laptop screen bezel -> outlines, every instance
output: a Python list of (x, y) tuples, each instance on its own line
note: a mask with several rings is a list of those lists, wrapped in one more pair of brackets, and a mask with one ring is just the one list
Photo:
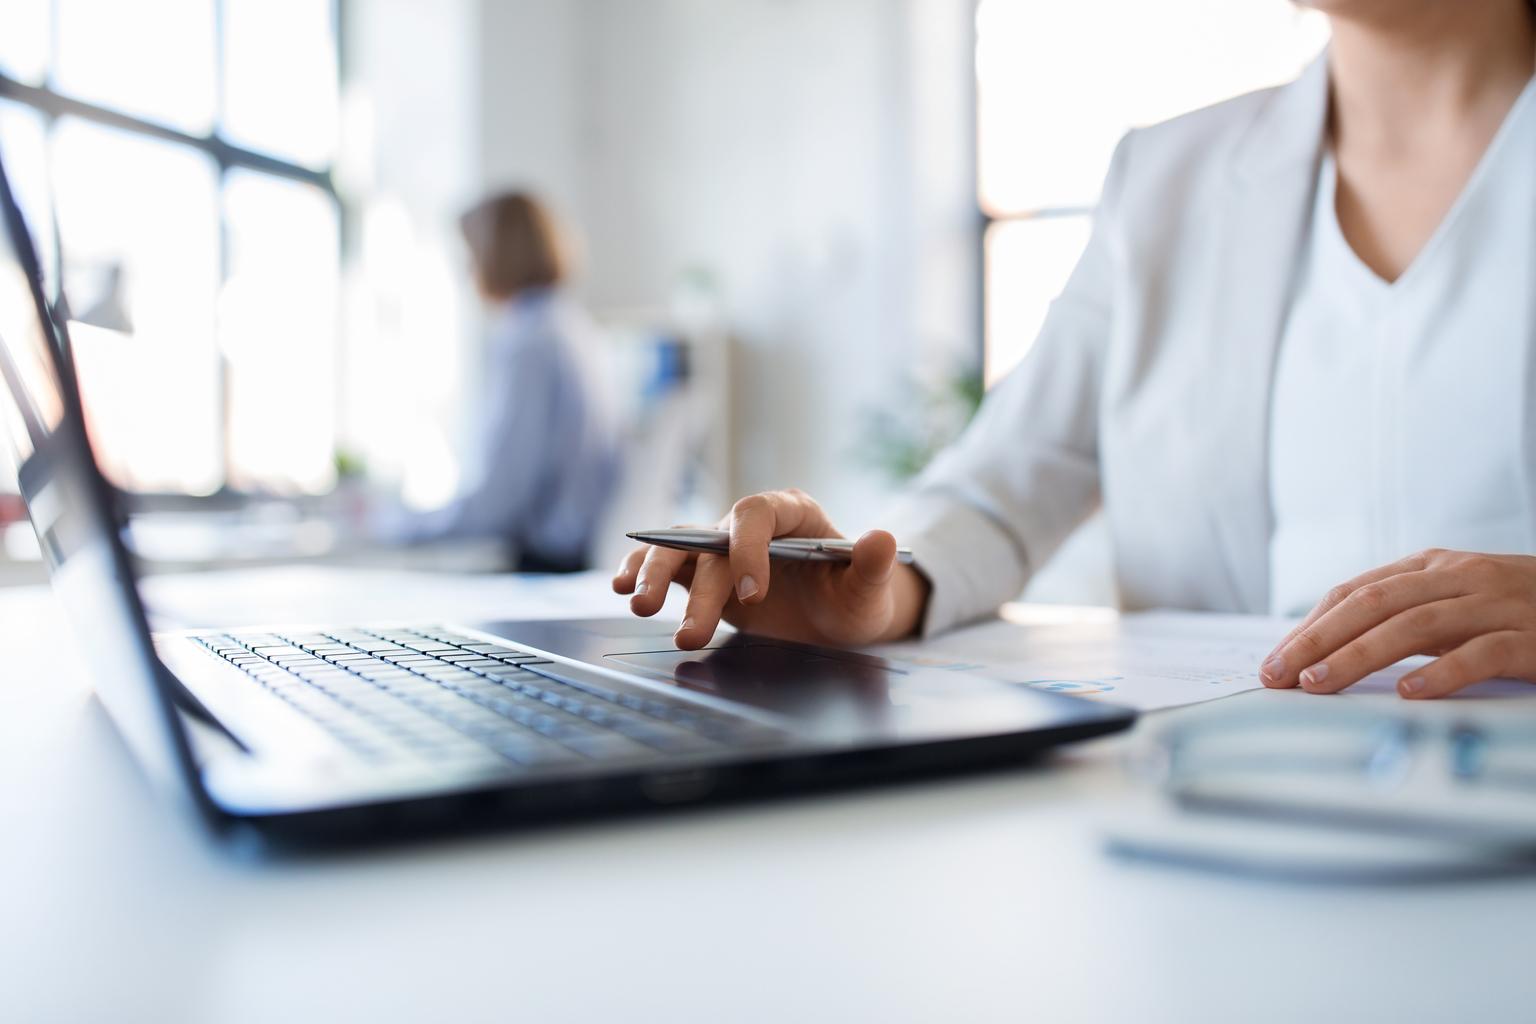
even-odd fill
[[(89, 508), (76, 510), (107, 560), (99, 597), (110, 604), (115, 621), (127, 624), (133, 647), (121, 667), (122, 677), (105, 678), (97, 672), (96, 691), (145, 767), (160, 781), (178, 786), (204, 816), (217, 817), (217, 811), (205, 790), (187, 731), (174, 700), (178, 685), (156, 653), (137, 583), (139, 573), (120, 533), (123, 519), (117, 493), (101, 474), (90, 445), (65, 325), (55, 317), (45, 297), (41, 269), (29, 229), (12, 190), (0, 151), (0, 210), (15, 258), (25, 276), (52, 372), (58, 385), (63, 413), (51, 436), (56, 440), (49, 457), (63, 455), (57, 471), (72, 478), (74, 493), (83, 497)], [(93, 643), (89, 623), (78, 621), (69, 624), (86, 633), (78, 638), (85, 646)], [(49, 571), (56, 590), (60, 584), (52, 562)]]

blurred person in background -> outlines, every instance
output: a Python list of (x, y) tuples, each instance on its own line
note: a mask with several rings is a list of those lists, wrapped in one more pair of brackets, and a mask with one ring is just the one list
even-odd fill
[(453, 539), (498, 539), (507, 542), (516, 570), (539, 572), (573, 571), (586, 568), (594, 530), (612, 494), (618, 471), (618, 443), (596, 365), (596, 331), (587, 315), (563, 290), (569, 270), (569, 248), (550, 212), (533, 196), (517, 192), (492, 195), (465, 212), (458, 222), (471, 257), (476, 288), (488, 308), (490, 325), (481, 409), (485, 410), (466, 460), (466, 488), (450, 505), (411, 517), (395, 534), (411, 543)]
[[(1522, 0), (1308, 0), (1331, 19), (1331, 46), (1299, 79), (1128, 134), (1113, 157), (1088, 247), (1024, 362), (990, 394), (976, 420), (883, 525), (859, 538), (848, 567), (768, 561), (772, 536), (839, 536), (821, 507), (800, 491), (765, 492), (739, 501), (721, 525), (732, 533), (728, 557), (642, 547), (626, 557), (613, 582), (639, 615), (656, 614), (674, 580), (690, 589), (678, 646), (703, 647), (722, 617), (743, 629), (811, 642), (854, 646), (943, 630), (988, 614), (1013, 597), (1084, 519), (1101, 506), (1111, 532), (1121, 605), (1299, 616), (1312, 609), (1261, 666), (1265, 685), (1331, 694), (1412, 654), (1436, 657), (1398, 681), (1402, 697), (1440, 697), (1492, 676), (1536, 680), (1536, 125), (1536, 3)], [(916, 568), (894, 563), (897, 536), (915, 552)]]

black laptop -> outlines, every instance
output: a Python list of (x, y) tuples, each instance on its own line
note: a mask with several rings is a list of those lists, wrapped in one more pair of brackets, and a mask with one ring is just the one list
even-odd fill
[(3, 404), (29, 514), (80, 648), (90, 657), (99, 698), (151, 775), (191, 802), (216, 826), (320, 836), (498, 819), (513, 820), (805, 788), (1020, 761), (1061, 743), (1126, 728), (1132, 711), (958, 674), (915, 670), (865, 655), (734, 634), (696, 653), (673, 649), (670, 624), (630, 620), (315, 626), (150, 635), (116, 496), (89, 451), (65, 328), (50, 314), (30, 237), (0, 166), (0, 366), (10, 401)]

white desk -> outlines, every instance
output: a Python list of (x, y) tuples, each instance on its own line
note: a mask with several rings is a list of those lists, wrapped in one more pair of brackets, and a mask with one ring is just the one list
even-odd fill
[[(47, 591), (31, 588), (0, 593), (0, 879), (0, 1015), (9, 1020), (219, 1021), (384, 1020), (612, 1021), (1003, 1020), (1528, 1020), (1536, 1000), (1530, 936), (1536, 916), (1536, 880), (1393, 887), (1319, 887), (1221, 877), (1119, 862), (1102, 854), (1092, 820), (1123, 788), (1113, 740), (1080, 746), (1045, 768), (869, 791), (588, 824), (277, 863), (250, 862), (219, 848), (153, 798), (91, 694)], [(157, 582), (157, 595), (213, 605), (218, 592), (248, 603), (254, 619), (282, 617), (245, 577)]]

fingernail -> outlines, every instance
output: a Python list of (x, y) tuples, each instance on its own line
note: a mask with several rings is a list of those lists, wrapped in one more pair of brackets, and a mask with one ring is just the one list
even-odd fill
[(1263, 662), (1260, 674), (1263, 679), (1271, 681), (1278, 681), (1284, 673), (1285, 665), (1281, 656), (1275, 655)]
[(638, 582), (633, 593), (637, 596), (643, 595), (649, 592), (650, 588), (650, 584), (643, 580)]
[(1327, 663), (1319, 663), (1302, 671), (1299, 678), (1302, 684), (1309, 687), (1319, 685), (1327, 679), (1329, 672)]
[(749, 575), (744, 575), (738, 582), (737, 590), (738, 598), (743, 601), (758, 593), (759, 588), (753, 577)]
[(1425, 682), (1421, 677), (1413, 676), (1405, 676), (1399, 680), (1398, 687), (1400, 693), (1404, 696), (1411, 696), (1420, 693), (1425, 687)]
[(682, 622), (678, 630), (678, 633), (688, 632), (693, 630), (695, 627), (695, 620), (690, 617), (685, 617)]

